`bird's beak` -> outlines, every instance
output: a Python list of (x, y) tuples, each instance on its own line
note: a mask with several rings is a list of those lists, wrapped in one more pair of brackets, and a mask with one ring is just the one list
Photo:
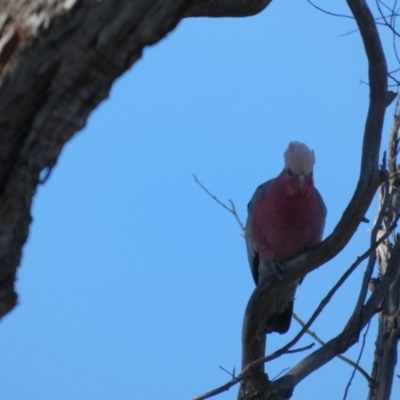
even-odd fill
[(300, 191), (303, 192), (303, 188), (304, 184), (305, 176), (304, 174), (299, 174), (298, 176), (298, 180)]

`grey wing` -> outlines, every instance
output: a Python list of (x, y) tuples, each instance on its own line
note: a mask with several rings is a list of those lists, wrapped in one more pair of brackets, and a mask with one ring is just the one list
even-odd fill
[(323, 233), (325, 225), (325, 222), (327, 214), (327, 209), (322, 197), (318, 190), (316, 188), (316, 191), (321, 208), (322, 218), (321, 234), (321, 241), (322, 239)]
[(248, 215), (245, 228), (245, 238), (248, 258), (250, 267), (254, 280), (256, 284), (258, 283), (259, 269), (259, 255), (258, 250), (255, 244), (249, 236), (249, 232), (252, 221), (254, 209), (257, 204), (262, 198), (265, 192), (274, 180), (274, 178), (260, 185), (256, 190), (247, 206), (248, 210)]

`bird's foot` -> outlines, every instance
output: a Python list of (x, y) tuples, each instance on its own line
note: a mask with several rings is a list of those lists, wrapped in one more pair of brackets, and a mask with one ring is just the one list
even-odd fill
[(261, 262), (259, 268), (259, 275), (261, 279), (259, 280), (262, 280), (268, 276), (273, 275), (279, 280), (283, 280), (283, 278), (281, 274), (284, 270), (283, 266), (279, 263), (274, 261), (269, 261), (267, 262)]
[(271, 268), (272, 272), (279, 280), (283, 280), (283, 278), (281, 274), (284, 270), (283, 266), (280, 263), (274, 262), (271, 263)]

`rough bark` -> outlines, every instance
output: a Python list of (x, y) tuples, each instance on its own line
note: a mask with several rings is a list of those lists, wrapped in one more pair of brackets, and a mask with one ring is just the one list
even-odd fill
[(185, 16), (198, 17), (239, 17), (250, 16), (258, 13), (264, 9), (272, 0), (197, 0), (192, 2), (185, 14)]
[(14, 283), (24, 244), (28, 235), (31, 218), (30, 211), (33, 195), (40, 180), (40, 174), (54, 165), (65, 143), (84, 126), (91, 111), (107, 96), (114, 81), (140, 58), (144, 47), (155, 43), (175, 27), (184, 16), (245, 16), (261, 11), (270, 1), (223, 0), (216, 2), (200, 0), (0, 0), (0, 318), (10, 311), (17, 302)]
[[(379, 264), (379, 278), (374, 280), (370, 286), (371, 290), (375, 291), (381, 280), (389, 275), (393, 276), (392, 282), (387, 292), (387, 297), (379, 316), (377, 339), (375, 345), (375, 354), (371, 378), (370, 390), (368, 400), (389, 400), (397, 361), (397, 347), (400, 336), (400, 260), (399, 241), (397, 235), (390, 235), (377, 249), (377, 257)], [(399, 149), (400, 110), (396, 111), (389, 142), (388, 173), (389, 180), (381, 189), (380, 210), (385, 209), (385, 213), (379, 233), (382, 237), (386, 233), (400, 211), (400, 178), (397, 157)]]

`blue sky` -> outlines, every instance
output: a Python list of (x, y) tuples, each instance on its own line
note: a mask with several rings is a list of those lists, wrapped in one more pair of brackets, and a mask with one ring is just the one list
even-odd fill
[[(283, 167), (283, 152), (290, 140), (303, 141), (316, 151), (315, 182), (329, 207), (325, 235), (333, 230), (352, 194), (359, 173), (361, 141), (368, 100), (367, 73), (366, 61), (359, 33), (341, 36), (355, 29), (353, 20), (326, 16), (306, 3), (293, 0), (273, 3), (259, 16), (241, 19), (186, 19), (165, 39), (145, 51), (142, 59), (114, 85), (109, 98), (92, 114), (86, 127), (66, 146), (48, 182), (39, 189), (34, 201), (33, 222), (18, 276), (19, 307), (1, 321), (0, 338), (0, 383), (5, 400), (112, 400), (189, 399), (226, 382), (230, 377), (218, 367), (240, 370), (241, 326), (246, 303), (254, 287), (239, 226), (231, 216), (211, 199), (193, 182), (193, 172), (222, 202), (232, 198), (243, 221), (246, 217), (246, 204), (259, 184), (277, 175)], [(298, 292), (294, 311), (306, 320), (343, 272), (368, 247), (370, 223), (361, 226), (348, 246), (337, 258), (306, 277)], [(302, 382), (296, 389), (293, 398), (341, 399), (352, 368), (336, 359)], [(359, 288), (364, 264), (348, 281), (312, 327), (325, 341), (338, 334), (350, 314)], [(266, 352), (270, 353), (290, 340), (300, 328), (294, 320), (287, 335), (269, 335)], [(271, 378), (300, 360), (305, 353), (281, 358), (266, 366)], [(377, 326), (371, 326), (361, 364), (370, 373)], [(366, 398), (367, 386), (364, 378), (357, 373), (347, 399)], [(383, 145), (386, 145), (393, 109), (389, 109)], [(237, 386), (217, 399), (236, 399)], [(400, 397), (400, 379), (395, 379), (392, 398)], [(361, 345), (356, 346), (345, 355), (356, 360)], [(390, 35), (383, 34), (392, 67)], [(298, 346), (312, 343), (314, 339), (305, 336)], [(373, 205), (367, 216), (373, 221), (377, 204)], [(349, 13), (344, 6), (336, 5), (335, 12)]]

